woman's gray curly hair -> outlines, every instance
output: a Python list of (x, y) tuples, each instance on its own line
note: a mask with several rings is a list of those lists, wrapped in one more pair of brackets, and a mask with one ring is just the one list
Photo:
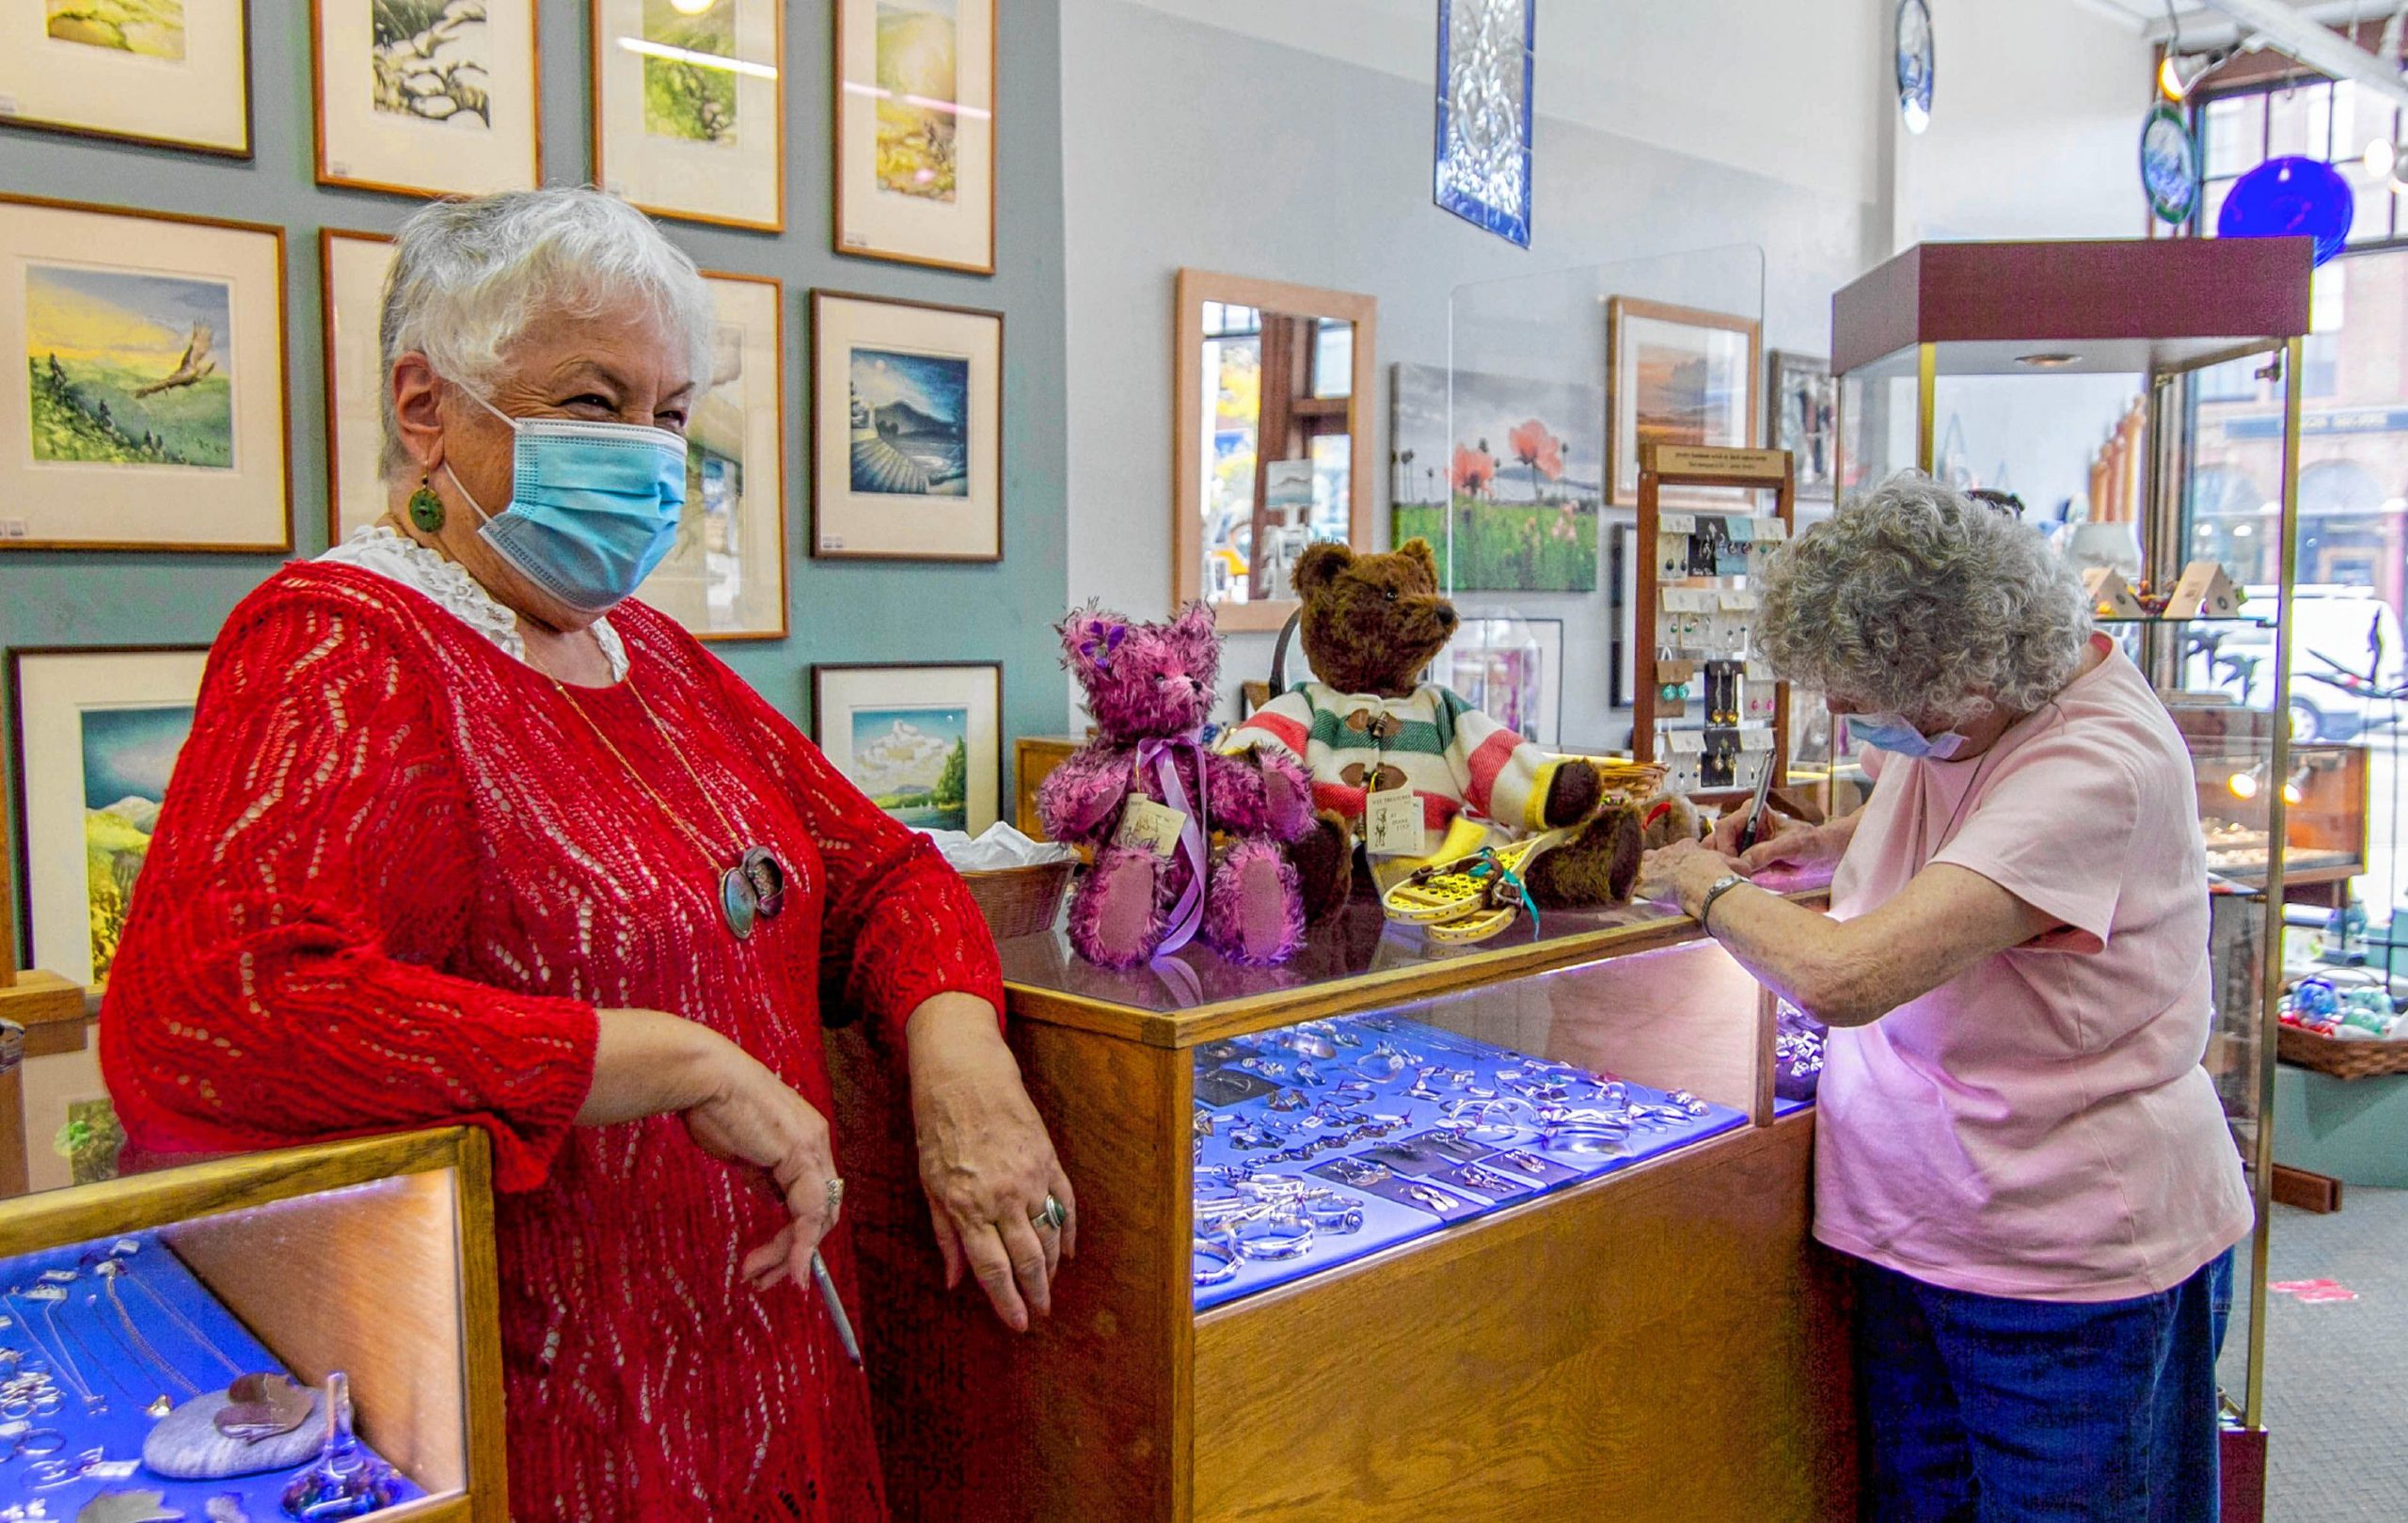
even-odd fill
[[(552, 187), (437, 201), (413, 214), (401, 227), (382, 302), (379, 348), (386, 377), (403, 354), (421, 352), (445, 380), (488, 389), (506, 368), (505, 351), (533, 322), (547, 316), (595, 317), (630, 299), (646, 304), (686, 351), (689, 373), (701, 387), (710, 382), (713, 313), (710, 293), (691, 259), (671, 244), (642, 212), (594, 188)], [(388, 386), (383, 400), (382, 471), (389, 481), (409, 470)]]
[(1899, 713), (1924, 725), (1963, 723), (1995, 705), (2024, 713), (2045, 705), (2077, 674), (2092, 627), (2087, 596), (2073, 568), (2034, 531), (1918, 473), (1908, 472), (1850, 501), (1772, 557), (1763, 578), (1757, 634), (1762, 654), (1784, 678), (1870, 711)]

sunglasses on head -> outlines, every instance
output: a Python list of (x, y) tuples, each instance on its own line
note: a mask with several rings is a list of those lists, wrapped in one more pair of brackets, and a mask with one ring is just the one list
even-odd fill
[(1970, 500), (2000, 513), (2007, 515), (2019, 520), (2025, 515), (2025, 505), (2020, 496), (2010, 492), (1982, 488), (1972, 488), (1962, 494)]

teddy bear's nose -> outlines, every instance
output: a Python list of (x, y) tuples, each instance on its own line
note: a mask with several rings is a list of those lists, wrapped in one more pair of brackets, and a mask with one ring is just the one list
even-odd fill
[(1451, 606), (1441, 606), (1437, 611), (1440, 625), (1444, 628), (1452, 629), (1458, 622), (1458, 614)]

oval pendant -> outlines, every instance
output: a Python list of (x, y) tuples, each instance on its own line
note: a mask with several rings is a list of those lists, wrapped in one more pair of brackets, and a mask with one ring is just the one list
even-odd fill
[(756, 846), (746, 850), (741, 859), (740, 869), (750, 884), (759, 919), (773, 919), (782, 912), (788, 878), (782, 862), (769, 849)]
[(742, 868), (738, 866), (726, 869), (720, 878), (720, 901), (723, 915), (732, 932), (739, 941), (749, 939), (754, 928), (759, 908), (752, 882)]

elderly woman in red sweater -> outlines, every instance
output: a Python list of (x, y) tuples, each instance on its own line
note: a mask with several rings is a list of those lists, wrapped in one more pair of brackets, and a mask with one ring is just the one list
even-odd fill
[(683, 429), (708, 374), (710, 304), (695, 267), (634, 210), (591, 190), (547, 190), (429, 206), (403, 228), (383, 309), (388, 515), (315, 562), (287, 566), (243, 603), (220, 634), (108, 991), (102, 1055), (129, 1134), (152, 1150), (247, 1149), (466, 1120), (494, 1137), (513, 1512), (525, 1519), (883, 1517), (865, 1389), (809, 1278), (816, 1245), (848, 1286), (820, 1026), (824, 998), (860, 1006), (907, 1055), (925, 1186), (950, 1275), (971, 1268), (1006, 1324), (1024, 1330), (1074, 1243), (1073, 1196), (999, 1031), (995, 953), (963, 885), (928, 845), (875, 808), (785, 721), (678, 627), (628, 596), (669, 547), (685, 489)]

